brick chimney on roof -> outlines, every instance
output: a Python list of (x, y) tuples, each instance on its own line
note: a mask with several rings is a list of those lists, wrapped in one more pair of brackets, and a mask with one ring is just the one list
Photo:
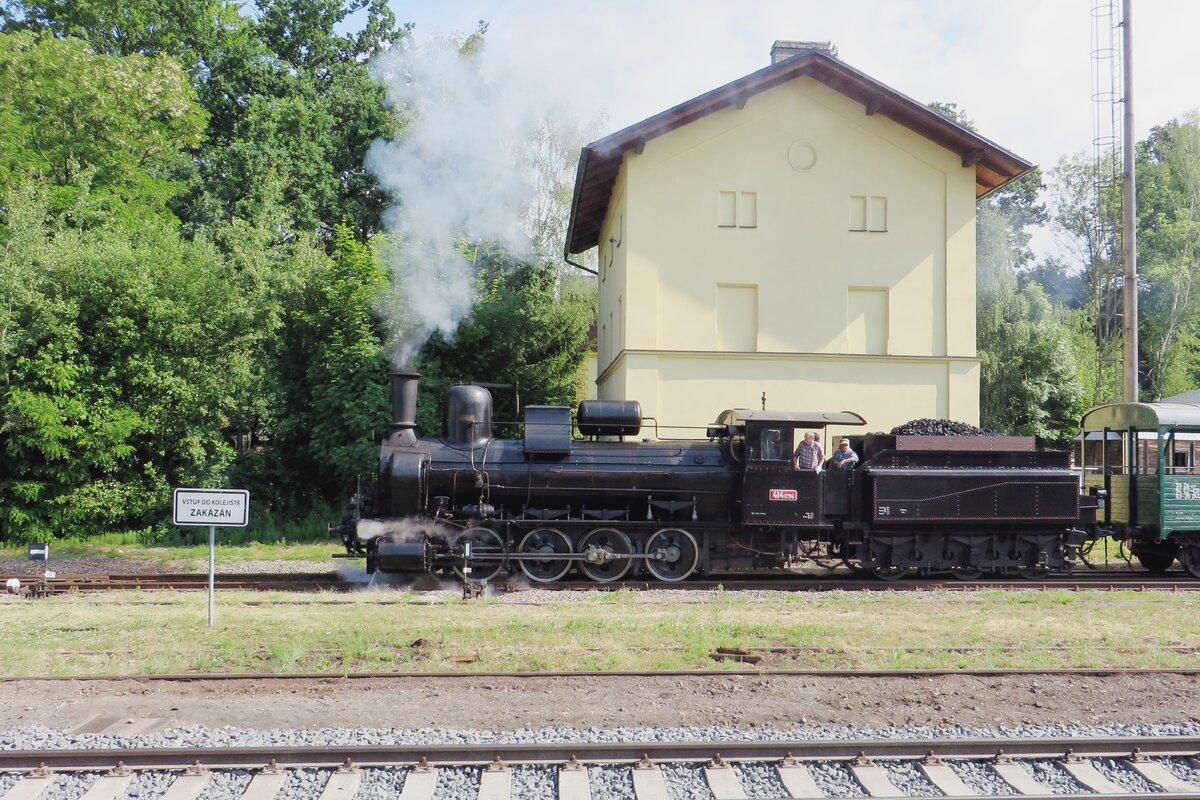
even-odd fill
[(835, 58), (837, 57), (837, 47), (830, 41), (802, 41), (776, 40), (771, 47), (771, 65), (775, 64), (810, 50), (816, 50)]

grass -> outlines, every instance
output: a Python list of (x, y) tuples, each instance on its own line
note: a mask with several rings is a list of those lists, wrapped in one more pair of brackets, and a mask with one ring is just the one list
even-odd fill
[(783, 595), (763, 601), (729, 592), (708, 603), (646, 602), (634, 594), (602, 595), (594, 599), (529, 606), (483, 600), (429, 604), (416, 594), (376, 591), (347, 595), (224, 593), (217, 597), (217, 627), (207, 629), (204, 593), (143, 593), (70, 596), (0, 603), (0, 676), (213, 672), (279, 672), (744, 669), (748, 664), (713, 659), (718, 648), (730, 648), (761, 657), (760, 667), (853, 670), (1200, 666), (1200, 599), (1191, 594), (1086, 592), (844, 593)]
[[(90, 540), (82, 542), (63, 541), (51, 543), (51, 570), (56, 561), (81, 558), (111, 558), (152, 561), (161, 564), (180, 562), (180, 566), (207, 569), (208, 548), (206, 531), (203, 543), (168, 546), (121, 545)], [(216, 553), (218, 564), (234, 561), (289, 560), (330, 561), (331, 553), (345, 552), (339, 541), (332, 539), (310, 544), (248, 542), (244, 544), (227, 544), (218, 531)], [(24, 559), (28, 553), (25, 547), (0, 547), (0, 558)]]

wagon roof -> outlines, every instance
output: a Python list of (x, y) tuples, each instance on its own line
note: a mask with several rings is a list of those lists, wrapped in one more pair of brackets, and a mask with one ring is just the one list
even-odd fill
[(1082, 431), (1094, 431), (1106, 429), (1123, 430), (1133, 427), (1139, 429), (1155, 429), (1161, 426), (1172, 427), (1200, 427), (1200, 405), (1195, 404), (1167, 402), (1163, 403), (1118, 403), (1099, 406), (1085, 414), (1081, 421)]

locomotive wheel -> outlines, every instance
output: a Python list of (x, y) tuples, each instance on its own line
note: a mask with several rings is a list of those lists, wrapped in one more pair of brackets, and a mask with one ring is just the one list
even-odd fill
[(495, 558), (476, 562), (472, 559), (471, 571), (467, 573), (462, 564), (455, 564), (454, 569), (455, 573), (464, 580), (485, 581), (495, 577), (505, 565), (503, 540), (498, 533), (488, 528), (480, 527), (472, 527), (466, 529), (457, 539), (458, 544), (470, 543), (473, 554), (489, 556)]
[[(561, 531), (550, 528), (538, 528), (526, 534), (521, 540), (518, 550), (521, 554), (539, 553), (559, 555), (571, 554), (572, 550), (570, 539)], [(547, 583), (559, 580), (568, 573), (572, 565), (571, 561), (548, 560), (542, 561), (523, 559), (518, 562), (522, 572), (533, 581)]]
[(645, 551), (649, 557), (662, 550), (667, 557), (662, 560), (647, 558), (646, 567), (656, 579), (668, 582), (682, 581), (692, 574), (699, 562), (699, 549), (695, 538), (687, 531), (676, 528), (668, 528), (659, 531), (652, 535), (646, 544)]
[(632, 566), (633, 561), (629, 558), (608, 558), (607, 555), (629, 556), (633, 554), (634, 550), (632, 543), (628, 536), (617, 530), (610, 528), (599, 528), (588, 533), (580, 542), (579, 552), (585, 554), (591, 548), (606, 559), (601, 561), (589, 561), (585, 558), (577, 562), (581, 572), (595, 582), (610, 582), (618, 580), (626, 575)]
[(1180, 550), (1180, 559), (1184, 567), (1188, 574), (1195, 578), (1200, 578), (1200, 542), (1191, 542), (1182, 546)]
[(858, 562), (847, 557), (842, 558), (842, 564), (850, 570), (854, 574), (860, 576), (865, 576), (870, 574), (870, 570), (866, 569)]

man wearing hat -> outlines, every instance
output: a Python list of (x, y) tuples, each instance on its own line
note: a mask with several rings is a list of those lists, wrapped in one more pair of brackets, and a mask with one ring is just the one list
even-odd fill
[(852, 469), (857, 463), (859, 459), (857, 455), (850, 447), (849, 439), (841, 438), (837, 451), (833, 454), (832, 463), (833, 468), (846, 469)]

